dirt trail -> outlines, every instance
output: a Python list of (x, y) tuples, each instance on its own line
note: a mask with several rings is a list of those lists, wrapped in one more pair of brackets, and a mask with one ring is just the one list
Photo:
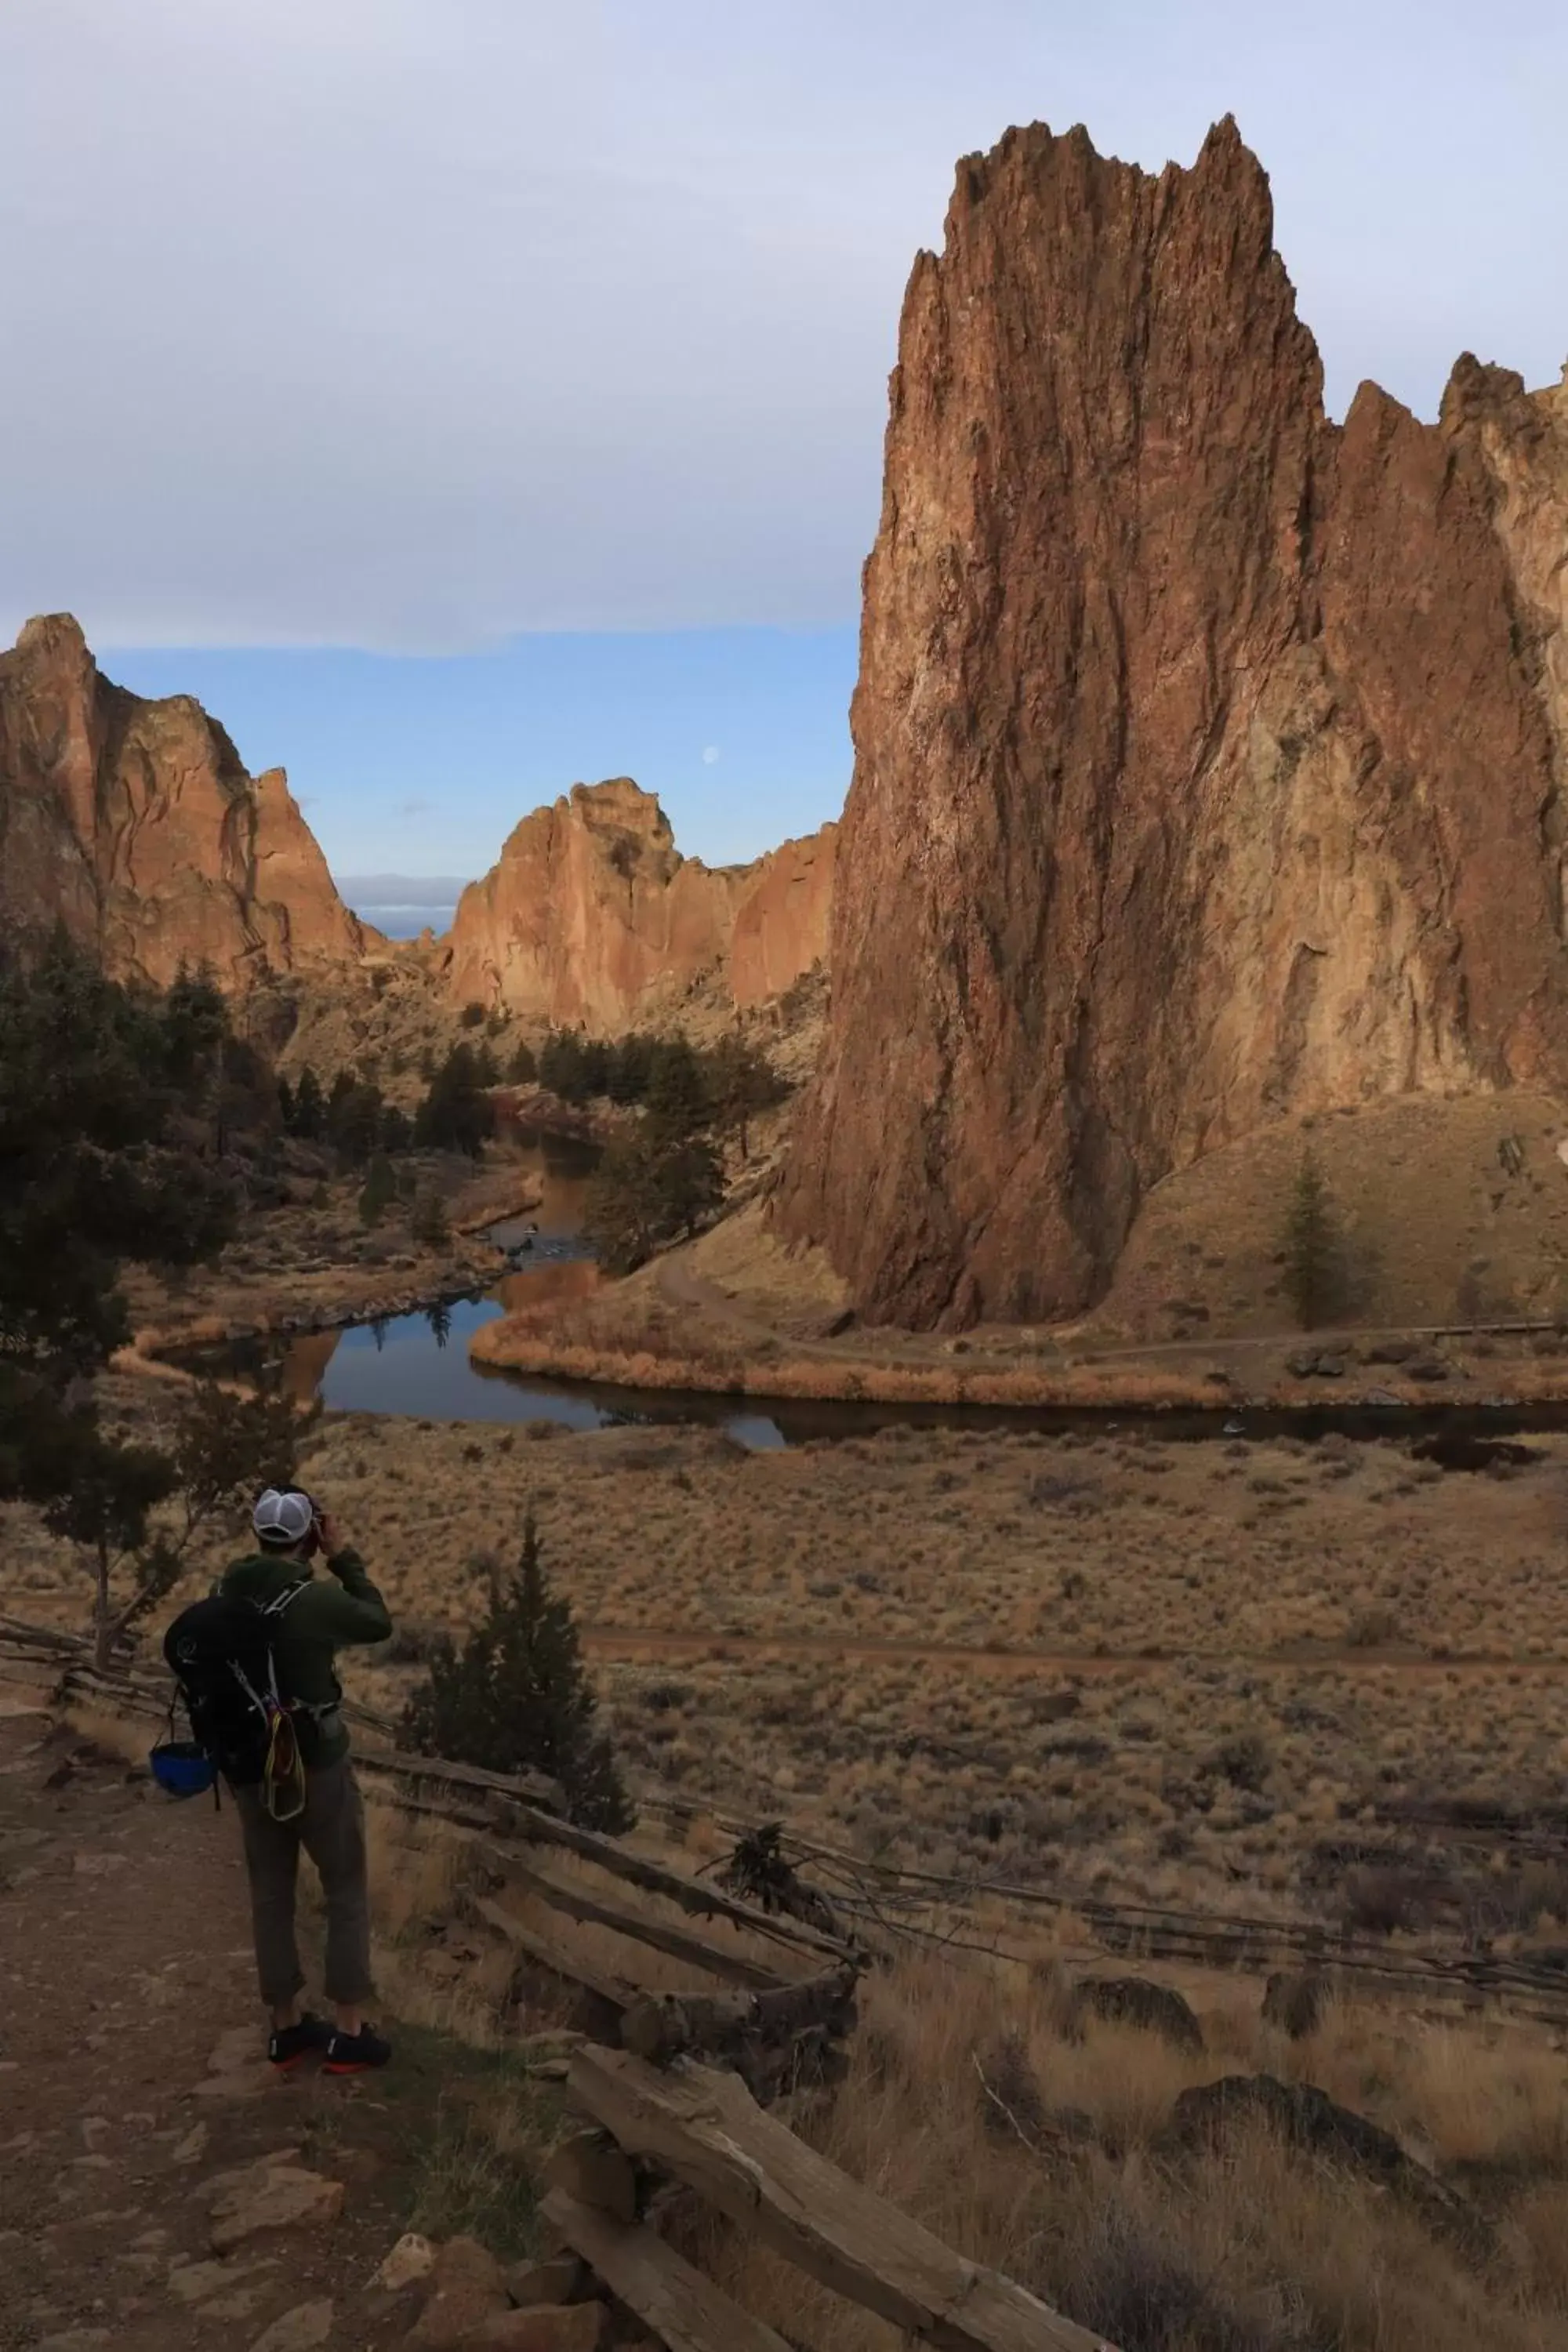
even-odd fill
[[(914, 1663), (979, 1664), (1000, 1672), (1058, 1673), (1084, 1676), (1121, 1673), (1131, 1668), (1181, 1667), (1190, 1654), (1173, 1647), (1152, 1650), (1103, 1651), (1040, 1650), (1009, 1645), (937, 1643), (897, 1637), (849, 1637), (834, 1633), (744, 1633), (650, 1630), (590, 1622), (580, 1629), (584, 1645), (596, 1655), (627, 1660), (663, 1655), (697, 1657), (712, 1654), (759, 1658), (819, 1657), (879, 1659)], [(1304, 1646), (1289, 1650), (1202, 1654), (1205, 1667), (1218, 1661), (1251, 1672), (1388, 1673), (1412, 1679), (1504, 1673), (1560, 1677), (1568, 1673), (1568, 1659), (1494, 1657), (1440, 1659), (1368, 1649), (1330, 1650)]]
[[(410, 2087), (329, 2083), (313, 2070), (275, 2081), (263, 2059), (235, 1815), (199, 1801), (176, 1806), (120, 1761), (56, 1729), (16, 1685), (0, 1683), (0, 2347), (6, 2352), (195, 2352), (199, 2348), (374, 2352), (406, 2332), (410, 2315), (366, 2284), (405, 2224), (405, 2116), (396, 2110)], [(345, 2188), (338, 2218), (251, 2234), (217, 2262), (212, 2238), (213, 2177), (287, 2149), (296, 2168)], [(334, 2203), (332, 2188), (304, 2192)]]

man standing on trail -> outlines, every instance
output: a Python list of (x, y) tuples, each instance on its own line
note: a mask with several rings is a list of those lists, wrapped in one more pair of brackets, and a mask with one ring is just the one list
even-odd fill
[[(281, 2070), (319, 2051), (328, 2073), (348, 2074), (387, 2063), (392, 2048), (364, 2020), (363, 2005), (373, 1994), (363, 1804), (352, 1767), (333, 1654), (339, 1647), (384, 1641), (393, 1631), (389, 1614), (358, 1553), (344, 1541), (335, 1521), (301, 1491), (267, 1489), (256, 1503), (252, 1520), (259, 1549), (229, 1568), (216, 1589), (217, 1598), (250, 1603), (268, 1620), (278, 1683), (299, 1749), (292, 1810), (276, 1804), (273, 1780), (233, 1788), (242, 1823), (260, 1993), (271, 2014), (268, 2058)], [(331, 2026), (300, 2005), (304, 1983), (295, 1936), (296, 1885), (301, 1846), (321, 1874), (327, 1916), (324, 1990), (334, 2013)], [(309, 1563), (320, 1552), (331, 1580), (318, 1580)]]

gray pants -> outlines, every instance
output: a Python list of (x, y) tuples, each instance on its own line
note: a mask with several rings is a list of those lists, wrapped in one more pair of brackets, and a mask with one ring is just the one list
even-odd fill
[(277, 1822), (263, 1810), (259, 1787), (233, 1790), (242, 1824), (260, 1995), (268, 2009), (285, 2008), (304, 1987), (295, 1933), (296, 1888), (300, 1848), (308, 1853), (321, 1877), (328, 1917), (323, 1989), (330, 2002), (356, 2007), (371, 1997), (370, 1936), (363, 1807), (351, 1763), (347, 1758), (308, 1773), (306, 1809), (292, 1822)]

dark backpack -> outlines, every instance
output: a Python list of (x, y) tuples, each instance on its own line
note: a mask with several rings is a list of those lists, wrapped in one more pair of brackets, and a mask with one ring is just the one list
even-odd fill
[(232, 1786), (256, 1785), (268, 1778), (279, 1725), (290, 1719), (296, 1704), (279, 1685), (273, 1646), (279, 1621), (304, 1585), (302, 1581), (262, 1603), (218, 1593), (188, 1606), (172, 1623), (164, 1638), (163, 1655), (176, 1680), (195, 1740)]

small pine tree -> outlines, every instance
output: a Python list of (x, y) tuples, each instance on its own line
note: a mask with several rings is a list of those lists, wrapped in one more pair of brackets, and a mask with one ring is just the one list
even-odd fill
[(585, 1041), (575, 1031), (553, 1031), (546, 1037), (539, 1057), (538, 1069), (540, 1082), (546, 1090), (567, 1102), (579, 1103), (588, 1099)]
[(537, 1527), (531, 1514), (524, 1526), (519, 1568), (512, 1578), (492, 1583), (489, 1612), (458, 1651), (444, 1639), (431, 1655), (428, 1680), (407, 1704), (400, 1736), (413, 1750), (504, 1773), (538, 1769), (560, 1783), (572, 1818), (584, 1826), (618, 1835), (635, 1825), (636, 1814), (617, 1769), (609, 1740), (597, 1727), (595, 1696), (582, 1660), (577, 1632), (569, 1603), (553, 1593), (543, 1570)]
[(450, 1226), (445, 1204), (440, 1195), (432, 1190), (421, 1193), (416, 1202), (410, 1220), (410, 1229), (414, 1238), (424, 1247), (434, 1250), (445, 1249), (450, 1242)]
[(412, 1123), (406, 1113), (395, 1105), (384, 1105), (381, 1114), (379, 1140), (381, 1152), (395, 1157), (406, 1153), (412, 1146)]
[(587, 1190), (583, 1233), (607, 1272), (621, 1276), (637, 1269), (662, 1244), (691, 1234), (721, 1205), (724, 1195), (723, 1173), (715, 1147), (704, 1135), (674, 1141), (653, 1131), (651, 1119), (636, 1130), (614, 1139), (606, 1148)]
[(682, 1143), (708, 1129), (714, 1113), (703, 1066), (694, 1048), (682, 1034), (658, 1041), (650, 1057), (646, 1098), (647, 1122), (650, 1133), (662, 1144)]
[(1343, 1306), (1345, 1290), (1344, 1248), (1339, 1223), (1325, 1178), (1310, 1149), (1307, 1149), (1299, 1164), (1282, 1238), (1283, 1285), (1302, 1329), (1318, 1328)]
[(326, 1106), (320, 1082), (312, 1067), (307, 1065), (300, 1074), (294, 1095), (290, 1132), (304, 1140), (319, 1140), (324, 1130)]
[(377, 1153), (371, 1161), (365, 1182), (359, 1195), (358, 1213), (362, 1224), (369, 1230), (377, 1224), (397, 1198), (395, 1179), (390, 1161), (384, 1153)]
[(737, 1143), (742, 1162), (750, 1157), (750, 1125), (754, 1117), (781, 1101), (788, 1091), (763, 1054), (735, 1034), (724, 1036), (706, 1057), (706, 1082), (716, 1127), (724, 1137)]
[(416, 1148), (460, 1150), (476, 1159), (482, 1156), (484, 1142), (494, 1131), (495, 1107), (485, 1088), (475, 1050), (461, 1043), (452, 1048), (436, 1074), (415, 1118), (414, 1140)]

